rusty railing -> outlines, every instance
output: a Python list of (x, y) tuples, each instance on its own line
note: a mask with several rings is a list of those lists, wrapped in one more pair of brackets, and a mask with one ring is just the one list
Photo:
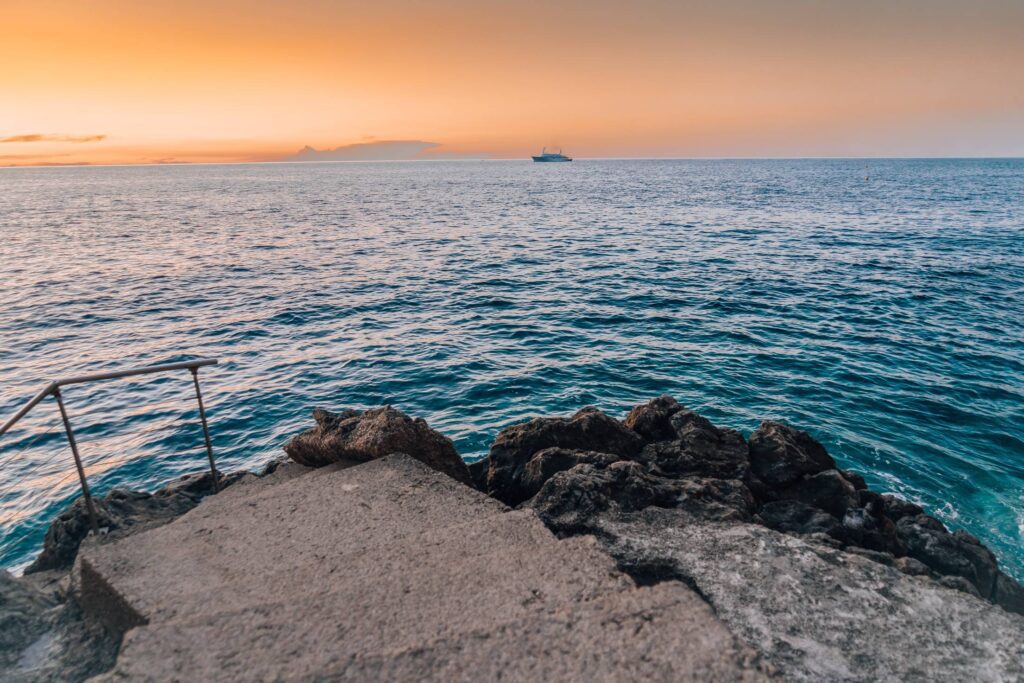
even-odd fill
[(203, 401), (198, 378), (199, 367), (215, 365), (219, 362), (215, 359), (199, 359), (195, 360), (163, 364), (84, 375), (52, 381), (40, 391), (0, 428), (1, 437), (33, 408), (49, 396), (53, 396), (57, 404), (77, 471), (90, 520), (90, 524), (94, 533), (99, 531), (97, 514), (88, 485), (85, 471), (61, 391), (62, 387), (75, 384), (187, 369), (191, 372), (198, 405), (199, 415), (202, 425), (214, 492), (219, 490), (213, 450)]

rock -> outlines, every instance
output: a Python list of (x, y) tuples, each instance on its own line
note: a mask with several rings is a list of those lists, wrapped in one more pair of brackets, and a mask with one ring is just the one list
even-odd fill
[(883, 503), (885, 513), (893, 522), (897, 522), (904, 517), (921, 515), (924, 511), (920, 506), (897, 497), (890, 494), (881, 494), (880, 497)]
[(56, 603), (52, 598), (34, 589), (25, 582), (18, 580), (5, 570), (0, 570), (0, 671), (15, 664), (21, 652), (44, 633), (48, 628), (46, 614)]
[(690, 411), (678, 410), (668, 419), (675, 439), (647, 444), (636, 459), (646, 465), (655, 474), (672, 477), (695, 476), (744, 480), (748, 478), (750, 466), (747, 444), (739, 433), (734, 430), (717, 428), (710, 421)]
[(935, 580), (939, 585), (970, 594), (978, 598), (982, 597), (976, 586), (965, 578), (960, 576), (940, 576)]
[(868, 489), (865, 479), (860, 475), (854, 472), (847, 470), (839, 470), (843, 477), (848, 481), (859, 491)]
[(926, 576), (930, 575), (930, 571), (926, 565), (915, 559), (910, 557), (898, 557), (893, 561), (893, 566), (903, 573), (913, 576)]
[(845, 548), (846, 552), (860, 556), (887, 566), (895, 566), (895, 558), (891, 553), (878, 551), (852, 546)]
[(845, 544), (836, 538), (825, 533), (817, 532), (807, 534), (802, 534), (801, 537), (811, 542), (833, 549), (842, 550), (846, 548)]
[(764, 524), (770, 528), (787, 533), (806, 534), (823, 533), (835, 538), (842, 537), (842, 525), (837, 518), (820, 509), (798, 500), (784, 500), (767, 503), (758, 511), (758, 515)]
[(291, 459), (285, 456), (281, 456), (268, 461), (256, 475), (258, 477), (263, 477), (271, 475), (278, 471), (280, 468), (285, 467), (288, 463), (292, 462)]
[(482, 492), (486, 492), (486, 483), (489, 466), (488, 458), (484, 457), (466, 465), (469, 472), (473, 487)]
[(488, 492), (506, 504), (515, 505), (527, 498), (521, 486), (525, 466), (538, 451), (555, 447), (571, 450), (600, 452), (631, 459), (640, 452), (643, 442), (636, 432), (594, 408), (585, 408), (569, 418), (537, 418), (525, 423), (507, 427), (499, 433), (489, 452)]
[(449, 438), (430, 428), (422, 418), (414, 419), (389, 405), (360, 412), (351, 410), (335, 413), (319, 409), (313, 413), (316, 426), (292, 438), (283, 448), (291, 459), (302, 465), (316, 467), (340, 461), (364, 462), (396, 453), (404, 453), (468, 485), (472, 484), (471, 474)]
[(549, 448), (537, 452), (525, 466), (520, 486), (526, 498), (533, 497), (550, 477), (558, 472), (570, 469), (579, 464), (591, 464), (599, 468), (604, 468), (619, 460), (618, 456), (591, 451), (572, 450), (560, 448)]
[(595, 535), (622, 566), (664, 567), (699, 592), (734, 633), (757, 649), (790, 682), (1024, 680), (1024, 619), (969, 596), (847, 552), (833, 549), (753, 524), (702, 522), (675, 510), (650, 507), (635, 513), (601, 515), (596, 521)]
[(885, 515), (885, 504), (881, 495), (866, 489), (857, 490), (858, 501), (858, 505), (863, 508), (871, 515), (878, 517)]
[(767, 485), (774, 487), (784, 487), (795, 483), (803, 476), (816, 474), (825, 470), (836, 469), (836, 465), (823, 446), (805, 432), (776, 422), (765, 421), (751, 434), (749, 445), (751, 464), (754, 474)]
[(777, 495), (781, 499), (796, 499), (827, 512), (837, 518), (842, 518), (848, 510), (859, 505), (859, 497), (854, 485), (847, 481), (839, 471), (832, 469), (802, 479)]
[(675, 429), (670, 420), (673, 415), (684, 408), (672, 397), (664, 395), (651, 400), (646, 404), (634, 407), (626, 417), (624, 421), (625, 426), (636, 432), (647, 442), (670, 441), (678, 438)]
[(61, 603), (56, 595), (37, 590), (29, 576), (19, 579), (0, 569), (0, 680), (15, 683), (30, 683), (83, 681), (110, 668), (116, 655), (118, 643), (97, 624), (82, 621), (81, 615), (73, 603)]
[(843, 540), (848, 544), (876, 551), (890, 553), (896, 556), (905, 555), (906, 549), (898, 537), (895, 525), (886, 517), (873, 514), (867, 508), (850, 508), (844, 515), (842, 519), (843, 529)]
[(996, 576), (995, 587), (995, 593), (993, 597), (993, 601), (1008, 611), (1018, 614), (1024, 615), (1024, 587), (1014, 579), (1001, 572)]
[[(212, 493), (211, 476), (209, 472), (181, 477), (153, 494), (114, 488), (103, 498), (93, 498), (99, 527), (110, 532), (116, 532), (139, 526), (163, 523), (170, 521), (191, 509), (205, 496)], [(46, 533), (42, 552), (26, 570), (26, 574), (55, 569), (66, 569), (73, 564), (82, 540), (90, 533), (91, 525), (84, 498), (80, 497), (54, 519)], [(234, 482), (239, 475), (221, 476), (220, 485), (224, 488)]]
[(940, 575), (962, 577), (971, 583), (984, 598), (993, 596), (998, 569), (995, 556), (974, 537), (960, 530), (950, 535), (942, 523), (927, 515), (919, 514), (900, 518), (896, 525), (897, 535), (905, 545), (907, 554), (923, 563)]
[(750, 492), (741, 481), (703, 478), (669, 479), (649, 474), (638, 462), (618, 461), (602, 469), (590, 464), (582, 464), (553, 475), (530, 502), (531, 506), (552, 530), (562, 534), (584, 533), (591, 529), (598, 515), (605, 512), (629, 512), (651, 507), (676, 508), (700, 518), (719, 520), (745, 520), (750, 518), (754, 502)]

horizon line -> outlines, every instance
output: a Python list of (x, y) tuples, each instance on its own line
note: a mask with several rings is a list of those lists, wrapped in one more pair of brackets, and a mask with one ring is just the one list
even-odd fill
[[(375, 159), (315, 160), (275, 160), (206, 162), (202, 161), (115, 163), (71, 163), (67, 164), (53, 163), (14, 165), (0, 165), (0, 170), (36, 169), (92, 168), (187, 166), (225, 166), (252, 165), (357, 164), (380, 163), (519, 162), (532, 161), (528, 157), (505, 157), (501, 158), (487, 157), (424, 159)], [(934, 160), (1024, 160), (1024, 154), (1016, 155), (1000, 155), (954, 156), (932, 155), (894, 156), (698, 156), (617, 156), (573, 157), (574, 161), (770, 161), (887, 160), (893, 161)]]

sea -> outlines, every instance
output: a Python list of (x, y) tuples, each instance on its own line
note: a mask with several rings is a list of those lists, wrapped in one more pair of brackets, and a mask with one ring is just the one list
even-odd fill
[[(467, 461), (484, 456), (499, 429), (536, 416), (565, 415), (590, 404), (620, 418), (634, 404), (664, 393), (722, 425), (749, 433), (764, 419), (780, 420), (811, 432), (843, 467), (863, 474), (871, 488), (919, 502), (953, 529), (965, 529), (993, 548), (1006, 572), (1024, 580), (1024, 159), (809, 160), (581, 160), (564, 165), (522, 161), (432, 161), (0, 169), (0, 421), (5, 421), (53, 378), (203, 357), (219, 361), (199, 372), (218, 468), (255, 470), (280, 455), (286, 439), (312, 424), (311, 409), (393, 405), (447, 434)], [(62, 391), (94, 494), (120, 487), (148, 490), (207, 465), (191, 374), (180, 372), (68, 386)], [(49, 521), (79, 493), (78, 479), (55, 401), (47, 397), (0, 440), (0, 566), (19, 571), (38, 553)]]

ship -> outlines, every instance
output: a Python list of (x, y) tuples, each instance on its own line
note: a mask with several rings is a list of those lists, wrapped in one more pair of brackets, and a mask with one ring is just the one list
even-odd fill
[(532, 158), (534, 162), (570, 162), (574, 159), (563, 154), (560, 148), (557, 153), (548, 153), (545, 146), (540, 155), (533, 155)]

